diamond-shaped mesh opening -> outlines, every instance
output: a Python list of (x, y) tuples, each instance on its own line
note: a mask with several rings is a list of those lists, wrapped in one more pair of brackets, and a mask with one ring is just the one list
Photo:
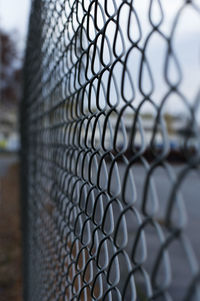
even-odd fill
[(199, 171), (200, 138), (199, 133), (199, 50), (200, 0), (192, 1), (178, 0), (170, 1), (164, 0), (136, 1), (128, 0), (33, 0), (32, 5), (25, 63), (24, 98), (22, 104), (22, 182), (25, 264), (25, 300), (175, 300), (200, 300), (199, 276)]

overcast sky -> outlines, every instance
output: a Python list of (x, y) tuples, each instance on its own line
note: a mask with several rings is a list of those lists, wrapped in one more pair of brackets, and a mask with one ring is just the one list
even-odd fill
[[(177, 27), (175, 40), (173, 44), (181, 68), (184, 75), (181, 87), (183, 93), (192, 103), (199, 89), (199, 68), (200, 62), (199, 49), (200, 21), (199, 14), (189, 5), (182, 14)], [(28, 27), (28, 22), (31, 0), (0, 0), (0, 26), (4, 29), (9, 32), (15, 31), (18, 32), (17, 40), (19, 41), (19, 47), (22, 51), (25, 46), (26, 35)], [(147, 57), (151, 65), (151, 69), (156, 78), (156, 82), (158, 87), (154, 96), (160, 98), (162, 93), (164, 92), (165, 79), (161, 83), (162, 78), (164, 57), (163, 56), (166, 50), (166, 45), (159, 36), (154, 35), (146, 52)], [(165, 35), (170, 35), (171, 30), (174, 18), (177, 13), (179, 7), (184, 3), (183, 0), (162, 0), (162, 5), (165, 17), (161, 29)], [(148, 17), (148, 5), (143, 5), (149, 1), (139, 0), (135, 0), (134, 5), (142, 27), (144, 39), (146, 34), (150, 30)], [(130, 64), (132, 77), (134, 77), (133, 70), (137, 68), (137, 62), (141, 62), (134, 56)], [(122, 21), (121, 28), (126, 31), (126, 27), (125, 24), (127, 19), (126, 15), (126, 11), (121, 13)], [(178, 99), (176, 102), (173, 96), (172, 105), (168, 104), (168, 106), (173, 110), (180, 107)], [(159, 19), (159, 7), (154, 13), (155, 18)], [(170, 76), (172, 79), (175, 74), (172, 69)], [(200, 0), (196, 0), (195, 3), (199, 5), (199, 11), (200, 9)], [(135, 33), (135, 28), (132, 24), (132, 27)], [(115, 1), (121, 3), (121, 0), (117, 0)], [(105, 1), (99, 0), (100, 2)]]
[(19, 44), (19, 45), (20, 50), (23, 50), (25, 43), (26, 35), (28, 27), (28, 20), (31, 1), (32, 0), (0, 0), (0, 27), (9, 32), (13, 32), (14, 31), (18, 32), (18, 36), (17, 37)]

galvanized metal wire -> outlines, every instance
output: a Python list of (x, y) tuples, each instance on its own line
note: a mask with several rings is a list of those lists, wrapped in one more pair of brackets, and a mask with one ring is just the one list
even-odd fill
[[(25, 300), (177, 300), (200, 300), (199, 247), (199, 154), (199, 65), (193, 64), (196, 53), (195, 42), (199, 43), (199, 36), (196, 32), (200, 11), (200, 1), (178, 0), (174, 1), (156, 0), (143, 1), (135, 0), (33, 0), (32, 5), (25, 63), (24, 97), (21, 108), (22, 150), (22, 195), (24, 239)], [(177, 123), (180, 130), (175, 129)]]

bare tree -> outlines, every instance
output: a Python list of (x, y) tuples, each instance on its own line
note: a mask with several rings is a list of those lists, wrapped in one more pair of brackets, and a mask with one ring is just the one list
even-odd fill
[(0, 105), (13, 105), (17, 103), (19, 99), (20, 95), (21, 74), (21, 70), (19, 64), (19, 58), (17, 49), (17, 45), (12, 35), (7, 33), (0, 29)]

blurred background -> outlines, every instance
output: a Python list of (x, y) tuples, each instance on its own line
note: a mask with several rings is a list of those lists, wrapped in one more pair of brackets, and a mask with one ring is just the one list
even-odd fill
[[(23, 61), (25, 49), (31, 0), (0, 0), (0, 301), (22, 300), (21, 243), (19, 193), (20, 181), (20, 166), (19, 162), (20, 146), (19, 123), (19, 113), (23, 87)], [(181, 64), (184, 80), (181, 88), (183, 93), (193, 104), (199, 94), (195, 92), (199, 89), (199, 42), (196, 38), (200, 29), (199, 22), (199, 14), (195, 19), (190, 9), (180, 23), (175, 48)], [(170, 149), (168, 161), (173, 165), (175, 179), (186, 162), (180, 150), (185, 136), (190, 136), (191, 151), (189, 157), (195, 153), (196, 141), (196, 134), (192, 132), (187, 116), (188, 108), (179, 100), (177, 94), (167, 101), (167, 106), (163, 116), (166, 123)], [(193, 242), (199, 260), (200, 256), (197, 237), (199, 224), (199, 177), (192, 174), (188, 177), (183, 189), (183, 194), (190, 202), (186, 204), (190, 225), (188, 229), (188, 235)], [(156, 75), (161, 74), (163, 65), (166, 46), (159, 36), (154, 38), (150, 48), (146, 51), (147, 57), (151, 63), (151, 72), (155, 75), (158, 88), (155, 91), (154, 98), (160, 100), (169, 87), (165, 87), (166, 79)], [(163, 204), (167, 202), (167, 197), (171, 187), (164, 170), (160, 168), (154, 174), (154, 179), (157, 187), (158, 199), (162, 201), (160, 213), (164, 213)], [(145, 138), (148, 144), (152, 135), (155, 116), (150, 106), (146, 105), (140, 115), (145, 131)], [(167, 22), (163, 30), (167, 36), (174, 15), (177, 11), (176, 5), (183, 1), (178, 0), (170, 4), (169, 1), (163, 1)], [(140, 164), (134, 166), (135, 170), (138, 195), (142, 195), (144, 179), (146, 175), (146, 169)], [(174, 278), (180, 279), (179, 292), (181, 292), (183, 283), (181, 274), (183, 274), (178, 261), (182, 249), (175, 246), (172, 252), (175, 256), (175, 267), (178, 277)], [(131, 135), (133, 112), (125, 112), (127, 134)], [(135, 69), (139, 68), (140, 58), (134, 55), (130, 59), (129, 66), (135, 63)], [(139, 0), (138, 2), (137, 12), (144, 16), (145, 23), (147, 14), (143, 14), (144, 8)], [(135, 146), (139, 149), (142, 143), (139, 130), (135, 139)], [(123, 149), (123, 131), (119, 129), (119, 149)], [(158, 151), (163, 148), (163, 140), (159, 135), (156, 144)], [(149, 234), (152, 253), (156, 244), (152, 233)], [(176, 83), (176, 71), (172, 70), (169, 76)], [(110, 115), (110, 122), (114, 129), (116, 120), (114, 116)], [(151, 161), (149, 148), (144, 156)], [(120, 174), (124, 173), (125, 167), (120, 163)], [(147, 33), (151, 25), (144, 23), (144, 27)], [(129, 184), (128, 195), (132, 197), (133, 193)], [(131, 94), (131, 89), (127, 83), (126, 92)], [(141, 101), (140, 97), (136, 97), (136, 107)], [(143, 82), (148, 89), (148, 76)], [(97, 144), (101, 141), (97, 134), (95, 138)], [(132, 156), (128, 149), (126, 155), (128, 159)], [(116, 87), (109, 89), (114, 96)], [(199, 104), (195, 114), (200, 116)], [(113, 190), (115, 190), (117, 185), (114, 181)], [(111, 142), (107, 140), (105, 136), (105, 144)], [(116, 74), (120, 74), (119, 70), (115, 69)], [(199, 133), (199, 123), (196, 131)], [(199, 145), (197, 145), (197, 154), (199, 151)], [(109, 34), (112, 35), (112, 27)], [(88, 136), (92, 136), (92, 130)], [(122, 22), (127, 19), (125, 16)], [(119, 86), (121, 80), (119, 76)]]
[(9, 300), (22, 300), (22, 286), (21, 263), (21, 250), (20, 217), (19, 198), (19, 155), (20, 147), (19, 124), (19, 112), (23, 86), (22, 79), (22, 70), (28, 24), (28, 19), (31, 0), (0, 0), (0, 301)]

